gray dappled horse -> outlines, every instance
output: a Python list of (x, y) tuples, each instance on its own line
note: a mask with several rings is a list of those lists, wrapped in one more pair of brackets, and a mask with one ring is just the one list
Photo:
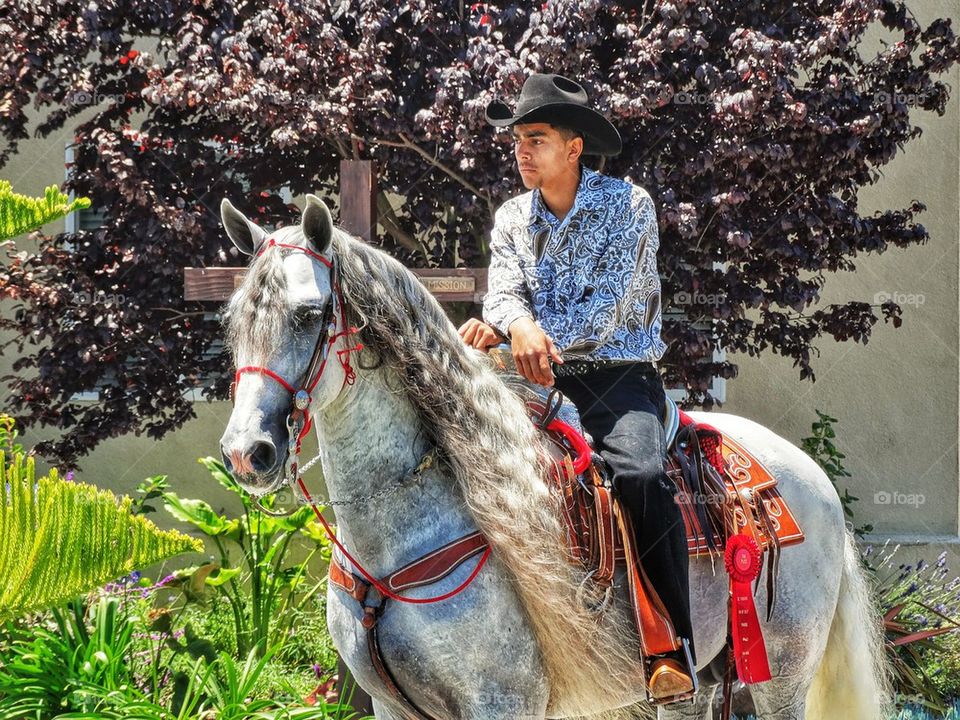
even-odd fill
[[(627, 591), (621, 576), (613, 602), (598, 618), (581, 572), (568, 562), (555, 502), (543, 479), (548, 468), (537, 434), (520, 399), (498, 377), (484, 354), (466, 347), (438, 304), (411, 273), (390, 257), (335, 228), (326, 205), (309, 195), (300, 223), (268, 235), (224, 200), (221, 219), (233, 244), (255, 259), (229, 304), (227, 336), (236, 365), (270, 370), (239, 374), (233, 411), (220, 443), (224, 458), (242, 486), (258, 495), (276, 490), (286, 479), (291, 388), (300, 386), (316, 347), (331, 337), (328, 358), (310, 394), (309, 412), (319, 442), (323, 475), (336, 512), (340, 539), (361, 565), (378, 578), (471, 531), (482, 530), (493, 550), (490, 560), (463, 592), (441, 603), (419, 605), (391, 602), (378, 622), (383, 656), (404, 693), (432, 718), (502, 719), (616, 715), (645, 697)], [(752, 451), (774, 476), (806, 535), (805, 543), (783, 549), (776, 607), (769, 623), (760, 615), (773, 679), (750, 687), (758, 714), (765, 720), (794, 720), (805, 717), (873, 720), (883, 717), (888, 696), (879, 624), (837, 494), (820, 468), (800, 449), (753, 421), (727, 414), (693, 412)], [(328, 625), (337, 649), (362, 687), (373, 697), (377, 719), (406, 717), (372, 666), (357, 602), (331, 585), (328, 594)], [(690, 559), (690, 592), (695, 641), (701, 668), (723, 649), (727, 634), (728, 577), (707, 559)], [(696, 699), (658, 708), (660, 718), (708, 718), (716, 681), (702, 679)], [(459, 586), (477, 565), (476, 556), (433, 585), (406, 591), (411, 598), (436, 596)], [(402, 482), (432, 449), (442, 461)], [(765, 607), (766, 591), (761, 587), (756, 606)]]

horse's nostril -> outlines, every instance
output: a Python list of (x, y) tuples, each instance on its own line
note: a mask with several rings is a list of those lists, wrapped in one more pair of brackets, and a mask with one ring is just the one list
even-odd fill
[(264, 473), (273, 469), (276, 459), (276, 451), (275, 447), (272, 443), (264, 441), (260, 441), (255, 444), (251, 455), (250, 462), (255, 472), (260, 473)]

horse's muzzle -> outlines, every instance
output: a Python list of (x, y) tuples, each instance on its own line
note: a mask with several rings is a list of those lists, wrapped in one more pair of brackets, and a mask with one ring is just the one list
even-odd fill
[(245, 448), (233, 446), (228, 448), (221, 445), (221, 454), (224, 465), (242, 487), (253, 495), (267, 494), (277, 488), (283, 481), (284, 458), (280, 457), (275, 445), (270, 439), (260, 439)]

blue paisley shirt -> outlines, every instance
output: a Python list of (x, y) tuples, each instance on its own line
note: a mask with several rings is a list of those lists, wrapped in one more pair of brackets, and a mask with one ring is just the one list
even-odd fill
[(661, 287), (656, 260), (659, 239), (654, 204), (647, 191), (626, 181), (602, 175), (581, 165), (581, 177), (572, 209), (559, 221), (544, 205), (538, 188), (508, 200), (497, 211), (491, 239), (491, 262), (488, 275), (488, 292), (483, 302), (483, 320), (505, 335), (511, 323), (521, 317), (532, 317), (568, 359), (610, 359), (658, 361), (667, 349), (661, 338)]

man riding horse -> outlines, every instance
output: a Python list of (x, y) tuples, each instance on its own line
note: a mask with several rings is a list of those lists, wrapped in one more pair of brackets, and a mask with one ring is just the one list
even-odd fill
[[(579, 407), (583, 424), (612, 473), (613, 488), (631, 513), (642, 567), (669, 613), (677, 635), (687, 640), (693, 653), (688, 582), (688, 555), (685, 528), (674, 495), (676, 488), (664, 472), (665, 439), (662, 419), (665, 407), (665, 388), (655, 365), (666, 349), (661, 337), (661, 287), (655, 258), (659, 243), (655, 206), (647, 191), (626, 181), (602, 175), (581, 164), (581, 155), (617, 156), (623, 144), (615, 127), (589, 105), (582, 86), (560, 75), (533, 74), (524, 84), (514, 112), (498, 100), (487, 106), (486, 117), (491, 126), (512, 128), (516, 161), (526, 192), (505, 202), (497, 211), (492, 232), (488, 293), (483, 304), (483, 322), (472, 318), (458, 330), (466, 343), (482, 350), (509, 339), (518, 372), (531, 382), (556, 387)], [(681, 652), (653, 659), (648, 687), (653, 698), (666, 699), (691, 691), (693, 685)]]

